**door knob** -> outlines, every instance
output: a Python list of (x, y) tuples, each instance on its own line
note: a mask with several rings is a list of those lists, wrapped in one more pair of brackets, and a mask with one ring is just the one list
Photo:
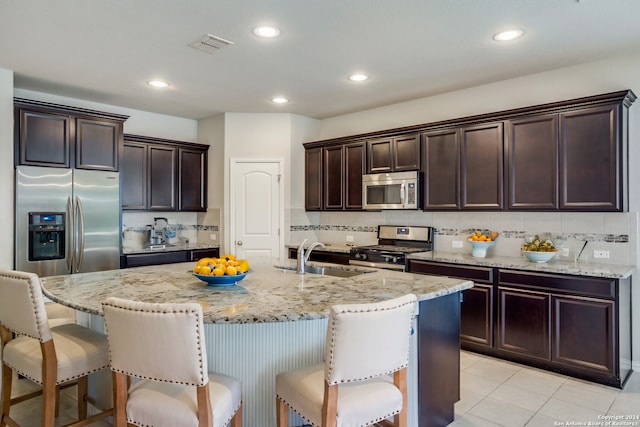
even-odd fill
[(235, 243), (239, 246), (242, 246), (243, 244), (243, 242), (242, 241), (238, 241)]

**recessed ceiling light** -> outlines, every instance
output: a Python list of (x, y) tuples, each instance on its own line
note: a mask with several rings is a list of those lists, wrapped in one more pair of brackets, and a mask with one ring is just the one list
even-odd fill
[(165, 88), (169, 86), (166, 82), (158, 80), (150, 80), (152, 81), (148, 81), (147, 84), (148, 85), (155, 88)]
[(369, 76), (364, 74), (353, 74), (348, 77), (348, 79), (351, 81), (358, 82), (365, 81), (369, 79)]
[(272, 38), (276, 37), (280, 35), (280, 31), (278, 28), (269, 26), (260, 26), (262, 27), (258, 27), (254, 28), (253, 32), (256, 36), (264, 38)]
[(514, 30), (509, 30), (500, 32), (494, 35), (493, 38), (496, 41), (508, 41), (516, 39), (521, 37), (524, 35), (524, 31), (520, 29), (512, 29)]
[(278, 104), (284, 104), (289, 102), (289, 100), (287, 98), (278, 96), (271, 99), (272, 102)]

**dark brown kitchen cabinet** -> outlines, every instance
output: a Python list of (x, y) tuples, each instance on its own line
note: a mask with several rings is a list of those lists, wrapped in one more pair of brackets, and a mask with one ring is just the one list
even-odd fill
[(509, 210), (554, 210), (558, 208), (558, 118), (557, 114), (536, 116), (508, 121), (507, 154), (508, 161), (507, 206)]
[(420, 138), (418, 134), (410, 134), (367, 141), (367, 173), (399, 172), (404, 171), (412, 171), (420, 169)]
[(15, 112), (15, 164), (54, 167), (112, 171), (119, 171), (119, 157), (123, 133), (123, 123), (127, 116), (118, 115), (17, 98), (14, 100)]
[(323, 149), (324, 159), (324, 181), (323, 185), (324, 191), (323, 210), (342, 210), (344, 207), (344, 179), (345, 171), (344, 146), (332, 146)]
[(166, 211), (172, 211), (177, 210), (176, 187), (177, 183), (176, 174), (177, 152), (177, 148), (160, 145), (149, 144), (148, 149), (147, 178), (147, 195), (148, 201), (147, 210)]
[(527, 272), (498, 269), (498, 318), (496, 355), (523, 363), (529, 363), (562, 373), (621, 388), (630, 371), (631, 316), (630, 312), (631, 278), (613, 279)]
[(564, 210), (583, 210), (616, 211), (623, 210), (626, 190), (626, 183), (623, 172), (626, 165), (626, 145), (623, 141), (623, 126), (620, 126), (621, 104), (589, 108), (560, 114), (560, 208)]
[(409, 260), (408, 271), (413, 273), (426, 274), (454, 277), (473, 281), (475, 287), (462, 291), (460, 334), (461, 347), (468, 350), (484, 352), (491, 349), (494, 344), (493, 332), (494, 326), (494, 292), (493, 287), (494, 269), (490, 267), (468, 266), (421, 260)]
[(188, 148), (178, 148), (178, 175), (179, 179), (178, 194), (178, 210), (183, 211), (206, 211), (207, 205), (207, 166), (208, 152), (202, 149), (196, 150)]
[(126, 210), (145, 210), (147, 207), (147, 170), (148, 144), (129, 141), (125, 141), (123, 145), (120, 176), (122, 190), (121, 197), (122, 208)]
[(423, 143), (424, 187), (424, 210), (458, 210), (460, 206), (460, 135), (458, 128), (440, 131), (427, 132), (422, 135)]
[(503, 198), (503, 189), (504, 185), (503, 172), (504, 153), (503, 142), (503, 121), (463, 127), (461, 127), (461, 167), (460, 171), (461, 179), (461, 208), (465, 210), (500, 210), (504, 207)]
[(323, 207), (323, 149), (321, 147), (306, 149), (305, 152), (305, 211), (320, 211)]
[(207, 206), (207, 145), (196, 144), (134, 135), (125, 135), (121, 165), (122, 206), (124, 210), (173, 211), (205, 211)]
[(305, 210), (362, 210), (362, 175), (364, 171), (365, 159), (365, 142), (313, 148), (305, 150)]
[(546, 361), (550, 360), (550, 338), (551, 334), (550, 327), (550, 295), (546, 293), (528, 291), (499, 286), (498, 290), (497, 341), (497, 349), (532, 358), (542, 359)]

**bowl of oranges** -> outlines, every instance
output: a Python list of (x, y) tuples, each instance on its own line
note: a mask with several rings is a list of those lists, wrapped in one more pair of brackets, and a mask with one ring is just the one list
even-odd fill
[(476, 231), (468, 238), (468, 242), (472, 245), (472, 256), (478, 258), (485, 258), (487, 254), (487, 250), (491, 247), (495, 245), (495, 241), (498, 236), (498, 233), (494, 231)]
[(248, 261), (244, 259), (239, 260), (232, 254), (226, 254), (219, 258), (203, 258), (197, 261), (193, 269), (193, 275), (199, 279), (205, 282), (210, 286), (231, 286), (236, 284), (240, 281), (244, 279), (251, 269)]

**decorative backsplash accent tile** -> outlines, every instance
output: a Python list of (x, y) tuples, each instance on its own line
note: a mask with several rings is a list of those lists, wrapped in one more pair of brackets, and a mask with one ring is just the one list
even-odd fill
[[(494, 230), (499, 232), (502, 238), (511, 239), (523, 239), (527, 235), (538, 235), (543, 238), (550, 238), (554, 237), (566, 240), (574, 240), (594, 242), (621, 243), (629, 243), (629, 235), (625, 234), (607, 234), (585, 233), (562, 233), (542, 231), (508, 230)], [(319, 225), (290, 225), (290, 232), (307, 231), (336, 231), (377, 233), (377, 226), (343, 225), (332, 225), (323, 224)], [(462, 229), (454, 228), (442, 228), (435, 230), (437, 235), (444, 236), (468, 236), (477, 230), (477, 228), (466, 228)], [(216, 231), (218, 226), (210, 226), (215, 228)]]

